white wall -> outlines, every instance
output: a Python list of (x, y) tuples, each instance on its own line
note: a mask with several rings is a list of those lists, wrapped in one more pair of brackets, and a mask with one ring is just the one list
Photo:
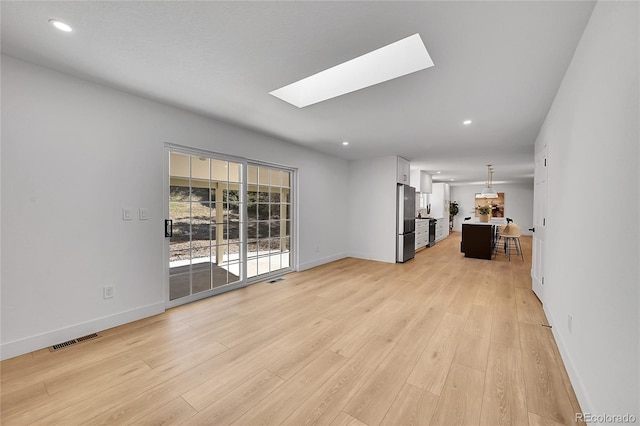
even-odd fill
[[(546, 249), (544, 258), (545, 270), (544, 307), (583, 410), (595, 414), (633, 414), (639, 419), (639, 359), (639, 229), (637, 217), (639, 210), (639, 91), (638, 87), (639, 35), (639, 2), (599, 2), (595, 8), (536, 142), (536, 152), (548, 145), (548, 200)], [(567, 323), (568, 314), (573, 317), (573, 332), (569, 333)]]
[[(345, 256), (347, 251), (345, 211), (334, 206), (347, 206), (348, 162), (266, 136), (3, 56), (2, 61), (2, 151), (1, 166), (2, 268), (1, 357), (6, 358), (163, 311), (165, 299), (163, 281), (163, 216), (164, 146), (166, 142), (281, 164), (298, 169), (299, 221), (299, 267), (303, 269)], [(121, 209), (125, 206), (132, 208), (136, 217), (139, 206), (148, 208), (150, 220), (122, 222)], [(107, 300), (101, 298), (104, 285), (115, 285), (115, 298)]]
[[(493, 187), (496, 192), (504, 192), (505, 202), (505, 217), (511, 218), (521, 227), (523, 235), (531, 235), (529, 229), (533, 227), (533, 182), (530, 184), (494, 184)], [(460, 231), (465, 217), (471, 216), (473, 222), (475, 219), (475, 194), (481, 192), (484, 187), (481, 185), (468, 185), (464, 186), (451, 186), (451, 200), (459, 203), (459, 212), (454, 218), (454, 230)]]
[(396, 202), (397, 156), (379, 158), (354, 161), (349, 162), (349, 203), (347, 208), (349, 221), (349, 255), (353, 257), (388, 262), (396, 262)]

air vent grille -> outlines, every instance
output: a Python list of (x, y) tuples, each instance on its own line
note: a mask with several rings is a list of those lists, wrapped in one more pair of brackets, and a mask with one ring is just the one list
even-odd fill
[(81, 337), (57, 344), (54, 345), (50, 347), (50, 351), (56, 351), (82, 342), (100, 337), (97, 333), (94, 333), (89, 335)]
[(78, 343), (88, 340), (90, 340), (98, 337), (100, 336), (96, 333), (94, 333), (89, 335), (81, 337), (76, 339)]

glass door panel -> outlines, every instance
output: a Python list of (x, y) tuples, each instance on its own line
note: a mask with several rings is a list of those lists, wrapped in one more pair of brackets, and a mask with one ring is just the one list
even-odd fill
[(173, 225), (173, 234), (169, 243), (169, 297), (170, 301), (199, 294), (212, 293), (222, 287), (242, 281), (243, 266), (241, 253), (244, 217), (242, 190), (242, 164), (219, 159), (170, 151), (169, 169), (170, 179), (169, 212)]
[(289, 244), (291, 213), (290, 203), (291, 199), (290, 193), (291, 171), (254, 164), (249, 164), (247, 170), (247, 181), (248, 185), (247, 200), (248, 227), (247, 240), (247, 274), (249, 278), (281, 271), (290, 267)]

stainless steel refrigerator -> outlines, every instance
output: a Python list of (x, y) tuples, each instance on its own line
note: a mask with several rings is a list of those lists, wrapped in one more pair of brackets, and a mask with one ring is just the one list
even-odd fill
[(415, 254), (415, 188), (401, 184), (397, 184), (397, 239), (396, 262), (402, 263), (414, 258)]

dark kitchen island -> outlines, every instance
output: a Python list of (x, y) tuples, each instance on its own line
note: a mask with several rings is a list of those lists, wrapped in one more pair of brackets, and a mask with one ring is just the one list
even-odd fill
[(491, 223), (479, 222), (472, 223), (464, 223), (462, 226), (462, 233), (461, 250), (465, 255), (465, 257), (491, 260), (495, 241), (495, 225)]

